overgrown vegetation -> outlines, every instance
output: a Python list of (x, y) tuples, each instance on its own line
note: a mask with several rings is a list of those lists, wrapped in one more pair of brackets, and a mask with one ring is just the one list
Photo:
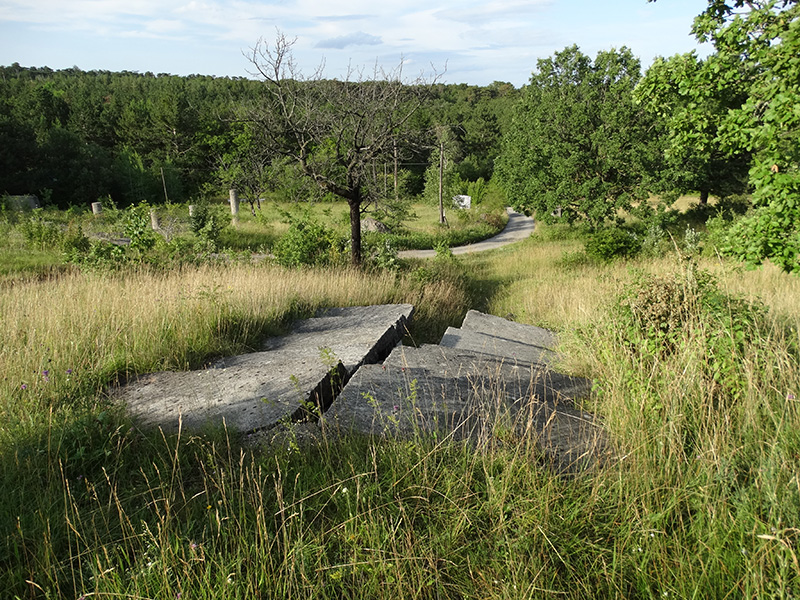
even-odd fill
[[(0, 226), (6, 235), (0, 243), (0, 272), (5, 271), (12, 277), (63, 270), (72, 265), (84, 270), (107, 271), (138, 265), (161, 269), (223, 261), (274, 260), (283, 266), (342, 265), (348, 253), (347, 233), (349, 226), (346, 210), (335, 214), (340, 205), (328, 203), (316, 204), (290, 204), (264, 203), (256, 215), (242, 214), (232, 220), (229, 208), (219, 203), (203, 202), (192, 206), (193, 214), (184, 203), (157, 207), (142, 202), (120, 210), (109, 199), (101, 215), (93, 216), (86, 210), (37, 209), (30, 211), (5, 210), (0, 217)], [(415, 213), (388, 233), (365, 233), (365, 261), (367, 268), (397, 267), (397, 251), (406, 248), (432, 248), (439, 244), (453, 246), (482, 240), (501, 231), (507, 219), (503, 206), (495, 197), (475, 206), (474, 215), (464, 213), (447, 226), (438, 225), (433, 206), (407, 204)], [(153, 216), (158, 228), (153, 230)]]
[[(459, 260), (442, 245), (437, 258), (406, 271), (364, 272), (326, 268), (293, 269), (233, 264), (159, 272), (77, 273), (33, 284), (20, 282), (0, 290), (3, 418), (0, 432), (4, 555), (0, 584), (14, 598), (113, 596), (202, 598), (301, 597), (536, 597), (555, 593), (572, 597), (792, 597), (799, 584), (797, 523), (800, 516), (800, 424), (798, 352), (798, 281), (776, 270), (740, 271), (682, 250), (609, 262), (588, 261), (565, 271), (561, 261), (584, 246), (588, 233), (579, 227), (542, 227), (527, 243)], [(471, 306), (560, 330), (567, 371), (592, 377), (598, 385), (584, 407), (602, 415), (614, 442), (617, 461), (575, 479), (563, 479), (538, 465), (535, 439), (516, 439), (477, 448), (445, 439), (382, 440), (325, 438), (315, 447), (257, 445), (232, 430), (165, 436), (138, 430), (104, 395), (105, 384), (128, 374), (201, 365), (209, 357), (244, 351), (318, 306), (412, 301), (417, 307), (414, 341), (434, 341)]]
[[(259, 96), (251, 81), (3, 67), (0, 82), (0, 192), (37, 193), (46, 208), (19, 212), (6, 195), (0, 204), (0, 480), (0, 588), (9, 598), (550, 598), (798, 598), (800, 592), (800, 280), (786, 273), (798, 269), (797, 60), (797, 1), (710, 0), (693, 31), (717, 50), (705, 60), (691, 55), (657, 62), (639, 84), (639, 63), (627, 49), (601, 53), (593, 63), (574, 46), (541, 62), (517, 111), (518, 128), (511, 131), (512, 86), (431, 86), (431, 98), (414, 117), (421, 140), (398, 149), (397, 161), (418, 164), (389, 177), (391, 160), (366, 170), (375, 216), (390, 232), (365, 233), (365, 269), (346, 269), (349, 212), (298, 182), (297, 168), (263, 152), (255, 128), (218, 116)], [(410, 343), (435, 342), (471, 308), (558, 330), (563, 372), (590, 377), (596, 385), (580, 406), (599, 415), (613, 441), (614, 457), (600, 469), (566, 480), (541, 466), (535, 439), (501, 437), (479, 447), (418, 435), (409, 440), (323, 437), (318, 445), (273, 444), (223, 429), (173, 435), (141, 430), (107, 397), (107, 386), (139, 373), (199, 367), (215, 357), (248, 351), (316, 308), (407, 301), (417, 307)], [(457, 259), (449, 247), (489, 236), (503, 226), (505, 198), (489, 179), (501, 153), (501, 172), (514, 203), (550, 222), (524, 244)], [(439, 163), (449, 194), (469, 193), (475, 206), (440, 225), (437, 202)], [(219, 198), (238, 185), (251, 208), (234, 220)], [(435, 247), (437, 257), (427, 262), (399, 260), (398, 248)], [(671, 204), (679, 193), (698, 191), (697, 205)], [(322, 142), (310, 158), (325, 162), (332, 147)], [(103, 213), (92, 217), (84, 206), (102, 197)], [(748, 272), (726, 257), (764, 266)], [(183, 200), (197, 201), (192, 219)]]

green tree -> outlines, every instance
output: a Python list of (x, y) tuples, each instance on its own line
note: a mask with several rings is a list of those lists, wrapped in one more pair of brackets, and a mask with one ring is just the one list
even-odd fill
[[(742, 150), (732, 153), (726, 150), (718, 140), (719, 130), (729, 111), (740, 107), (746, 101), (746, 92), (739, 82), (748, 78), (747, 72), (737, 63), (727, 65), (739, 78), (719, 80), (717, 65), (709, 67), (692, 52), (667, 59), (659, 57), (652, 64), (634, 91), (635, 98), (655, 114), (665, 127), (664, 146), (665, 161), (654, 175), (654, 191), (676, 197), (684, 193), (699, 192), (701, 205), (706, 203), (710, 194), (723, 198), (746, 192), (749, 152)], [(715, 62), (718, 58), (712, 57), (707, 60)]]
[(250, 108), (244, 118), (254, 125), (260, 138), (269, 146), (267, 152), (289, 158), (299, 166), (304, 174), (323, 190), (345, 200), (349, 205), (350, 220), (351, 264), (361, 264), (361, 211), (379, 194), (382, 187), (376, 180), (375, 165), (392, 158), (395, 141), (402, 136), (410, 118), (420, 106), (426, 87), (421, 78), (409, 84), (403, 81), (402, 65), (388, 73), (376, 67), (372, 73), (352, 69), (343, 81), (324, 79), (321, 69), (307, 79), (298, 70), (292, 58), (292, 42), (279, 34), (274, 46), (260, 40), (252, 50), (249, 60), (264, 83), (264, 91), (259, 102)]
[(557, 215), (569, 221), (584, 219), (596, 226), (614, 215), (619, 208), (630, 208), (633, 201), (643, 196), (643, 173), (647, 173), (656, 157), (652, 141), (653, 120), (644, 108), (634, 103), (632, 92), (640, 77), (640, 63), (627, 48), (599, 52), (594, 61), (580, 52), (577, 46), (571, 46), (549, 58), (539, 60), (523, 98), (517, 107), (510, 129), (504, 139), (503, 148), (496, 169), (512, 206), (545, 221), (551, 220)]
[(458, 167), (458, 160), (460, 153), (460, 145), (452, 127), (438, 126), (434, 128), (436, 133), (436, 144), (430, 158), (430, 163), (425, 173), (424, 199), (429, 202), (439, 204), (439, 223), (446, 223), (445, 211), (452, 206), (452, 197), (463, 192), (465, 185), (459, 174)]
[(688, 73), (679, 81), (679, 85), (697, 87), (702, 94), (712, 95), (716, 89), (739, 87), (746, 97), (739, 105), (729, 107), (719, 125), (715, 141), (730, 155), (750, 153), (749, 182), (752, 186), (754, 211), (736, 225), (729, 238), (729, 252), (756, 265), (768, 258), (787, 271), (800, 272), (800, 109), (800, 7), (797, 0), (710, 0), (706, 10), (695, 19), (692, 31), (700, 41), (713, 43), (716, 51), (694, 73)]

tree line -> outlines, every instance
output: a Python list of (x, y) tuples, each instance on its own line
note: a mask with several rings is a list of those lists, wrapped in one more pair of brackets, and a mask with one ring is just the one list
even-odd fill
[[(0, 194), (35, 194), (48, 203), (62, 208), (86, 204), (109, 195), (121, 207), (145, 200), (152, 202), (173, 201), (219, 196), (234, 185), (253, 192), (275, 190), (288, 199), (305, 199), (315, 191), (298, 181), (293, 166), (278, 156), (264, 154), (263, 135), (251, 118), (253, 108), (264, 100), (264, 82), (255, 79), (125, 72), (84, 71), (76, 67), (62, 70), (14, 65), (0, 67)], [(397, 150), (405, 187), (413, 194), (422, 191), (424, 170), (435, 146), (433, 125), (449, 125), (459, 146), (453, 153), (463, 180), (489, 179), (511, 109), (520, 92), (510, 84), (498, 82), (489, 86), (432, 85), (409, 126), (419, 133)], [(383, 173), (394, 157), (376, 157), (374, 169)]]
[(0, 68), (0, 192), (37, 193), (58, 206), (85, 203), (107, 194), (120, 203), (215, 196), (228, 187), (241, 188), (252, 201), (269, 192), (298, 201), (328, 195), (347, 202), (351, 210), (352, 261), (360, 261), (360, 216), (366, 206), (397, 200), (401, 194), (452, 195), (493, 177), (507, 193), (509, 204), (542, 220), (586, 221), (595, 228), (614, 220), (620, 210), (648, 213), (647, 197), (656, 194), (667, 200), (685, 192), (698, 192), (702, 206), (712, 194), (718, 198), (743, 197), (749, 212), (733, 224), (726, 251), (755, 264), (769, 258), (788, 271), (800, 271), (800, 149), (798, 0), (709, 0), (691, 32), (716, 50), (703, 60), (693, 53), (657, 59), (643, 75), (640, 62), (629, 48), (601, 51), (593, 60), (574, 45), (538, 61), (528, 85), (519, 90), (501, 81), (488, 86), (444, 85), (436, 75), (407, 80), (401, 70), (351, 71), (343, 80), (328, 80), (321, 71), (306, 77), (292, 60), (292, 41), (281, 35), (273, 42), (259, 41), (249, 56), (255, 79), (22, 68), (17, 65)]

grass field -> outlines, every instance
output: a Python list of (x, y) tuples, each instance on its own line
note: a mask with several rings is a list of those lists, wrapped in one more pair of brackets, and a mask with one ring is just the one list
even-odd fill
[[(413, 265), (397, 274), (327, 269), (292, 270), (237, 264), (109, 274), (71, 273), (50, 279), (14, 280), (0, 287), (0, 477), (4, 492), (0, 508), (0, 587), (8, 598), (206, 599), (247, 598), (794, 598), (800, 597), (800, 370), (798, 366), (800, 281), (768, 267), (752, 272), (718, 260), (672, 256), (601, 264), (577, 259), (583, 241), (568, 230), (541, 228), (529, 241), (489, 253)], [(171, 436), (142, 432), (104, 398), (105, 385), (126, 374), (198, 366), (213, 356), (245, 351), (317, 307), (408, 301), (418, 306), (413, 339), (431, 342), (472, 307), (558, 330), (567, 372), (591, 376), (598, 384), (585, 405), (601, 415), (615, 443), (618, 461), (574, 479), (564, 479), (541, 467), (533, 439), (509, 440), (479, 448), (419, 436), (412, 440), (327, 439), (312, 449), (254, 447), (233, 430)], [(657, 303), (656, 291), (670, 301), (657, 316), (680, 325), (654, 334), (629, 315)], [(754, 304), (729, 299), (725, 294), (760, 299)], [(703, 272), (713, 273), (717, 283), (707, 284)]]

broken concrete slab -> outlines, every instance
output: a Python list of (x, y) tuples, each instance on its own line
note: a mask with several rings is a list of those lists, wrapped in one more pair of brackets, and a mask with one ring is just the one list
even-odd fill
[(300, 321), (293, 325), (291, 335), (267, 339), (264, 345), (264, 350), (285, 352), (306, 352), (308, 348), (324, 349), (327, 355), (341, 361), (349, 373), (353, 372), (362, 364), (374, 363), (384, 359), (406, 334), (415, 308), (409, 304), (395, 304), (336, 308), (328, 309), (316, 317)]
[(469, 310), (466, 314), (462, 323), (462, 329), (493, 336), (507, 340), (518, 342), (533, 346), (554, 350), (558, 343), (557, 335), (552, 331), (536, 326), (519, 323), (500, 317), (473, 310)]
[(439, 345), (505, 358), (510, 361), (528, 364), (554, 364), (558, 358), (554, 349), (558, 343), (554, 333), (543, 328), (517, 323), (503, 318), (484, 314), (470, 309), (465, 317), (461, 328), (448, 327)]
[(283, 420), (300, 418), (311, 405), (325, 407), (359, 365), (382, 358), (403, 338), (414, 307), (408, 304), (343, 308), (325, 311), (317, 317), (297, 322), (289, 334), (268, 340), (263, 351), (225, 358), (200, 371), (154, 373), (141, 376), (111, 393), (119, 401), (125, 403), (131, 415), (142, 425), (176, 430), (181, 422), (183, 429), (194, 430), (223, 423), (239, 431), (250, 431), (272, 427)]
[(531, 436), (542, 452), (542, 456), (560, 472), (572, 472), (585, 469), (597, 463), (605, 453), (606, 443), (602, 429), (592, 416), (575, 408), (570, 399), (589, 392), (590, 382), (556, 373), (541, 366), (519, 364), (497, 357), (465, 350), (434, 346), (417, 348), (399, 347), (380, 365), (369, 365), (361, 368), (348, 383), (322, 418), (323, 428), (337, 432), (406, 437), (417, 435), (431, 435), (483, 441), (512, 434), (516, 436)]

